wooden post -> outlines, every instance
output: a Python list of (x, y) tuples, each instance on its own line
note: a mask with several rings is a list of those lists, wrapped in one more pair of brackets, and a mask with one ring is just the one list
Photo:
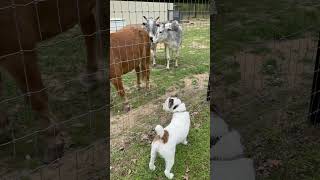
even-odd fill
[(310, 122), (315, 125), (318, 125), (320, 122), (320, 61), (320, 30), (319, 32), (319, 36), (317, 50), (316, 60), (314, 70), (313, 84), (312, 87), (310, 104), (308, 117), (309, 117)]

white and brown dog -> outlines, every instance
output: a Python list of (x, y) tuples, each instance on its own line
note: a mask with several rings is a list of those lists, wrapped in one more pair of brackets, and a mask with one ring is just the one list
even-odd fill
[(182, 143), (186, 145), (187, 143), (187, 138), (189, 130), (190, 124), (190, 117), (189, 112), (186, 111), (185, 103), (182, 103), (180, 99), (176, 97), (168, 97), (163, 105), (163, 110), (173, 113), (173, 115), (170, 124), (166, 127), (164, 129), (161, 125), (157, 125), (155, 128), (157, 135), (154, 139), (152, 143), (151, 152), (151, 156), (150, 160), (149, 165), (150, 170), (155, 170), (155, 166), (154, 163), (158, 152), (165, 160), (165, 170), (164, 172), (167, 178), (172, 179), (174, 174), (170, 172), (175, 160), (175, 155), (176, 145)]

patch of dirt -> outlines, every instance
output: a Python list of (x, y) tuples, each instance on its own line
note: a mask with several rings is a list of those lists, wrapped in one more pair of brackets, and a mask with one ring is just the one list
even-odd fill
[[(167, 89), (166, 94), (161, 96), (156, 99), (151, 100), (150, 102), (128, 112), (129, 113), (113, 116), (111, 116), (111, 145), (112, 149), (115, 148), (121, 148), (125, 147), (132, 134), (130, 134), (130, 129), (139, 125), (142, 124), (146, 129), (149, 128), (148, 124), (144, 124), (144, 118), (154, 114), (158, 112), (160, 108), (162, 111), (162, 104), (167, 97), (176, 95), (178, 93), (179, 96), (183, 96), (190, 97), (186, 95), (191, 95), (200, 94), (198, 93), (207, 89), (207, 85), (209, 74), (207, 73), (205, 74), (198, 74), (191, 77), (186, 78), (182, 80), (184, 83), (184, 88), (172, 87)], [(159, 121), (165, 121), (165, 116), (162, 120), (162, 116)]]

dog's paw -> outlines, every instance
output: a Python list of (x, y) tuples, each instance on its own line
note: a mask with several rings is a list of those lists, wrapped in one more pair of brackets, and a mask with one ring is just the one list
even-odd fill
[(156, 166), (153, 164), (149, 164), (149, 169), (153, 171), (155, 170)]
[(173, 173), (165, 173), (166, 177), (169, 179), (173, 179), (174, 175)]
[(186, 141), (185, 139), (183, 142), (184, 145), (187, 145), (188, 143), (187, 139)]

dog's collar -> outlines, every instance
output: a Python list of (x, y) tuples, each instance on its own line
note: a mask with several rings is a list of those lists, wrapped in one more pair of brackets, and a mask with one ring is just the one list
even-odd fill
[(177, 113), (188, 112), (186, 110), (182, 111), (177, 111), (173, 113)]

